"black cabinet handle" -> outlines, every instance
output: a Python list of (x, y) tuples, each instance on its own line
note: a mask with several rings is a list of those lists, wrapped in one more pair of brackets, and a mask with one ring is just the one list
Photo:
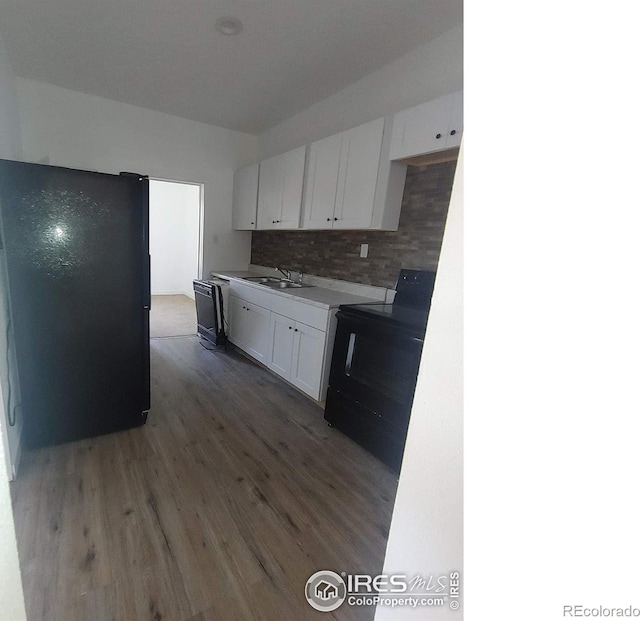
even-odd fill
[(287, 328), (290, 330), (293, 328), (290, 326)]
[(274, 219), (272, 222), (272, 223), (276, 223)]
[(337, 221), (339, 219), (336, 217), (334, 217), (334, 221)]
[(331, 221), (331, 218), (327, 218), (327, 221)]
[(451, 130), (450, 135), (452, 135), (452, 136), (456, 134), (456, 130)]
[(249, 224), (253, 225), (256, 223), (252, 222)]
[(436, 136), (436, 139), (440, 139), (441, 138), (441, 134), (439, 132)]
[(294, 332), (297, 332), (298, 330), (299, 329), (294, 329)]

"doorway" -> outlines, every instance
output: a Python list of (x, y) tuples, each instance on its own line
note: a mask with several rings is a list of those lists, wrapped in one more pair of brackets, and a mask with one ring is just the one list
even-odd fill
[(196, 334), (196, 313), (192, 280), (201, 276), (203, 259), (202, 229), (203, 217), (203, 184), (151, 178), (149, 184), (149, 250), (151, 258), (151, 289), (150, 338), (163, 338)]

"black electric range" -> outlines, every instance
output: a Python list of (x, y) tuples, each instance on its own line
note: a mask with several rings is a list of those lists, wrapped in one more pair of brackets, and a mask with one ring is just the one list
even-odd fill
[(325, 412), (325, 418), (329, 424), (342, 431), (382, 460), (395, 470), (400, 468), (428, 318), (435, 279), (434, 271), (402, 269), (399, 275), (394, 302), (390, 304), (361, 304), (340, 306), (337, 316), (338, 321)]

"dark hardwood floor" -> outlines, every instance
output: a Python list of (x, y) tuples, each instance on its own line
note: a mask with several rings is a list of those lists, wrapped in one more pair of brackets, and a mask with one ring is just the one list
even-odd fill
[(373, 610), (344, 605), (333, 613), (316, 612), (304, 600), (304, 586), (309, 576), (320, 569), (374, 574), (381, 571), (397, 483), (395, 475), (363, 449), (323, 422), (322, 410), (268, 372), (235, 352), (205, 351), (195, 337), (152, 339), (152, 408), (147, 425), (138, 429), (26, 453), (16, 482), (11, 485), (28, 620), (32, 621), (119, 620), (188, 621), (232, 620), (373, 619)]

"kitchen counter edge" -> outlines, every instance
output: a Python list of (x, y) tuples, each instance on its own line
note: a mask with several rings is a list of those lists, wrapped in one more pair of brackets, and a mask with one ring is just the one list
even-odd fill
[(347, 292), (315, 286), (306, 287), (299, 289), (295, 289), (295, 293), (289, 291), (275, 290), (260, 284), (242, 279), (248, 276), (256, 276), (255, 272), (237, 272), (233, 271), (225, 272), (219, 272), (212, 272), (212, 276), (222, 279), (231, 281), (235, 281), (244, 285), (250, 287), (276, 295), (329, 310), (338, 307), (343, 304), (355, 304), (380, 303), (380, 300), (348, 293)]

